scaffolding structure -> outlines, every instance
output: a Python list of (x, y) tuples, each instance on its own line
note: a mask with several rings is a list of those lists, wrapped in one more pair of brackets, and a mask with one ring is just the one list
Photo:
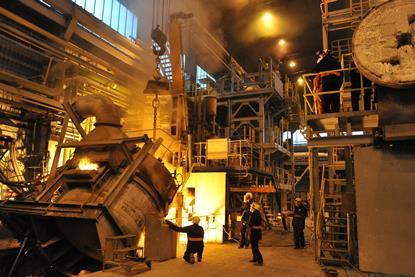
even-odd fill
[[(379, 121), (376, 99), (376, 91), (373, 83), (363, 82), (364, 78), (352, 64), (351, 45), (351, 40), (354, 30), (367, 12), (386, 1), (380, 0), (323, 0), (320, 5), (322, 18), (323, 47), (331, 50), (332, 56), (340, 60), (341, 68), (329, 72), (343, 77), (342, 84), (339, 90), (329, 91), (321, 91), (314, 87), (314, 80), (318, 75), (323, 76), (326, 72), (304, 74), (302, 77), (304, 81), (303, 121), (306, 127), (306, 135), (308, 143), (308, 162), (310, 178), (310, 193), (311, 215), (315, 233), (315, 255), (321, 265), (355, 266), (357, 262), (356, 208), (355, 203), (353, 159), (354, 147), (373, 143), (372, 133), (373, 129), (378, 127)], [(328, 95), (337, 95), (332, 99), (338, 99), (340, 108), (338, 112), (330, 112), (318, 110), (317, 104)], [(359, 88), (352, 84), (351, 74), (356, 74), (360, 80)], [(365, 104), (365, 97), (370, 98), (369, 105)], [(358, 101), (358, 105), (353, 105), (353, 101)], [(322, 163), (322, 153), (325, 157)]]
[(343, 54), (351, 53), (351, 38), (354, 30), (359, 23), (368, 11), (377, 6), (385, 2), (385, 0), (322, 0), (320, 7), (322, 18), (323, 49), (331, 49), (333, 56), (340, 59)]

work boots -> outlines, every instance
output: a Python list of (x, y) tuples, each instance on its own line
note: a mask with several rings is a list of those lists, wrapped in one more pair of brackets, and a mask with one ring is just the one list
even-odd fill
[(194, 264), (195, 262), (195, 260), (194, 253), (190, 253), (189, 256), (189, 262), (190, 264)]

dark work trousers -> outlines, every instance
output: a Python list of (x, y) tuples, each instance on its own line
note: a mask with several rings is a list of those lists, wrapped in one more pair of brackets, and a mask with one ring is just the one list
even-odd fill
[(284, 231), (288, 231), (288, 228), (286, 222), (286, 217), (284, 214), (282, 217), (282, 222), (284, 230)]
[(297, 248), (301, 248), (305, 247), (304, 231), (305, 225), (304, 220), (295, 218), (294, 217), (292, 226), (293, 224), (294, 237), (295, 247)]
[[(332, 94), (327, 94), (321, 95), (323, 110), (324, 113), (328, 113), (339, 112), (340, 110), (340, 92), (336, 92)], [(323, 77), (323, 92), (334, 91), (340, 90), (342, 84), (342, 80), (340, 77), (333, 75), (328, 75), (330, 76)]]
[(241, 248), (245, 246), (249, 246), (249, 240), (247, 238), (247, 225), (246, 223), (242, 223), (241, 231), (240, 236), (241, 234), (240, 245)]
[(190, 260), (190, 255), (196, 253), (197, 253), (197, 257), (199, 261), (201, 261), (204, 247), (204, 242), (202, 241), (188, 241), (186, 250), (183, 257), (185, 260), (189, 262)]
[(261, 230), (251, 229), (250, 236), (251, 245), (253, 258), (253, 261), (260, 263), (263, 263), (263, 258), (260, 252), (259, 247), (259, 240), (261, 240), (262, 235)]

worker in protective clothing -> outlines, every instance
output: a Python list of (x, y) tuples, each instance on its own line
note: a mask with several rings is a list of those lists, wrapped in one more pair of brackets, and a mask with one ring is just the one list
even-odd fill
[[(331, 113), (340, 111), (340, 93), (339, 91), (342, 85), (343, 79), (343, 75), (341, 71), (337, 71), (342, 68), (340, 64), (336, 59), (332, 57), (329, 50), (325, 49), (316, 53), (318, 57), (317, 64), (314, 72), (320, 73), (314, 78), (314, 91), (317, 95), (316, 99), (317, 103), (317, 111), (319, 114), (324, 113)], [(323, 94), (318, 94), (325, 92), (333, 92), (335, 93)]]
[(293, 214), (292, 227), (293, 225), (294, 235), (295, 249), (301, 249), (305, 247), (304, 229), (305, 227), (305, 219), (307, 216), (307, 209), (302, 203), (302, 199), (300, 198), (296, 198), (294, 204), (295, 206)]
[(252, 212), (249, 220), (248, 225), (250, 229), (250, 239), (253, 258), (249, 261), (254, 263), (257, 265), (262, 265), (263, 263), (263, 258), (260, 252), (259, 247), (259, 242), (262, 238), (262, 221), (263, 223), (262, 217), (260, 211), (260, 205), (257, 203), (253, 203), (251, 206), (251, 212)]
[(246, 193), (244, 197), (244, 202), (241, 208), (241, 216), (242, 214), (241, 221), (242, 223), (240, 236), (241, 236), (239, 247), (239, 248), (248, 247), (249, 245), (249, 241), (247, 238), (247, 227), (251, 213), (251, 206), (253, 202), (253, 197), (252, 193)]
[(204, 234), (204, 228), (199, 225), (200, 221), (200, 217), (194, 216), (192, 219), (193, 224), (185, 227), (180, 227), (173, 223), (167, 220), (165, 221), (173, 231), (187, 233), (188, 240), (186, 250), (184, 254), (183, 259), (187, 262), (193, 264), (195, 263), (194, 254), (197, 253), (198, 262), (202, 262), (202, 257), (204, 246), (204, 240), (203, 242)]

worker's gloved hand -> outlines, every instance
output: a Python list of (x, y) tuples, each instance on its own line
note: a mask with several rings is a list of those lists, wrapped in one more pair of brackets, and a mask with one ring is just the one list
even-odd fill
[(175, 224), (168, 220), (163, 221), (168, 225), (171, 226)]

